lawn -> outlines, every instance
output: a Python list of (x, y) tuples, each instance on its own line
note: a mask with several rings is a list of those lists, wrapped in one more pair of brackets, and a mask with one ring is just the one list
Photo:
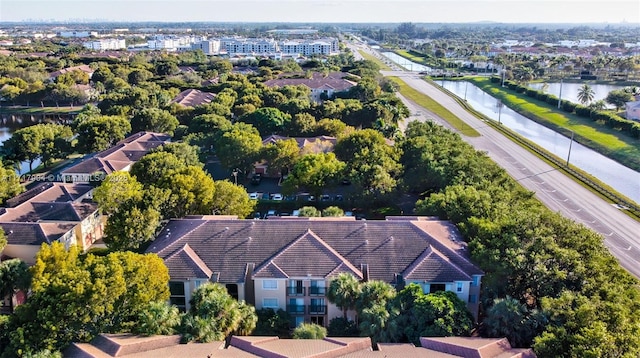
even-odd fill
[(504, 104), (519, 113), (560, 133), (569, 136), (574, 132), (576, 141), (593, 149), (635, 170), (640, 170), (640, 140), (635, 139), (621, 132), (586, 118), (560, 111), (556, 107), (543, 102), (492, 83), (488, 78), (473, 77), (468, 79), (477, 86), (494, 97), (501, 99)]
[(27, 114), (66, 114), (71, 113), (78, 112), (82, 110), (83, 106), (76, 106), (72, 107), (68, 106), (54, 107), (37, 107), (15, 106), (8, 107), (1, 107), (0, 110), (1, 113)]
[(364, 51), (360, 50), (357, 51), (362, 55), (365, 60), (368, 60), (377, 63), (381, 70), (390, 71), (392, 70), (389, 66), (385, 64), (385, 63), (374, 56)]
[(399, 85), (399, 92), (405, 97), (434, 113), (436, 115), (446, 121), (463, 134), (470, 137), (477, 137), (481, 135), (476, 130), (469, 126), (443, 106), (428, 96), (407, 85), (404, 81), (397, 77), (387, 77)]

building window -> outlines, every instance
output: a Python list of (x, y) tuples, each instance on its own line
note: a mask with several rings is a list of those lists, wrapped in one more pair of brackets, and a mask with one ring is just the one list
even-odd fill
[(433, 293), (446, 290), (446, 285), (444, 284), (430, 284), (429, 287), (429, 293)]
[(268, 290), (277, 290), (278, 286), (277, 281), (275, 280), (264, 280), (263, 279), (262, 284), (263, 289)]
[(273, 308), (275, 309), (279, 308), (278, 301), (278, 299), (276, 298), (263, 298), (263, 308)]
[(479, 276), (473, 276), (473, 278), (472, 285), (475, 286), (479, 286), (479, 282), (480, 278)]
[(169, 282), (170, 298), (170, 304), (175, 305), (180, 311), (185, 312), (186, 310), (186, 303), (185, 286), (183, 282)]
[(311, 295), (325, 296), (326, 292), (325, 281), (323, 280), (311, 280), (310, 284), (309, 293)]
[(197, 289), (202, 285), (208, 281), (202, 280), (195, 280), (195, 288)]
[(458, 292), (462, 292), (463, 290), (463, 283), (461, 282), (457, 282), (456, 287), (456, 291)]

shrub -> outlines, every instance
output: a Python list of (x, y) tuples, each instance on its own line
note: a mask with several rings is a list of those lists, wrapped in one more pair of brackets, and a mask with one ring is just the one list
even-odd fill
[(525, 93), (526, 93), (527, 96), (533, 98), (538, 98), (538, 94), (541, 92), (535, 89), (528, 88)]
[(570, 113), (574, 112), (575, 108), (576, 108), (576, 104), (572, 102), (568, 101), (562, 101), (562, 108), (564, 112)]
[(359, 331), (357, 326), (355, 322), (347, 319), (343, 317), (336, 317), (330, 320), (328, 331), (328, 335), (335, 337), (355, 337), (359, 336)]
[(309, 324), (303, 323), (295, 328), (293, 332), (293, 339), (324, 339), (327, 334), (327, 329), (319, 325), (315, 324)]
[(574, 110), (577, 115), (582, 117), (589, 118), (590, 118), (592, 110), (589, 107), (577, 104)]

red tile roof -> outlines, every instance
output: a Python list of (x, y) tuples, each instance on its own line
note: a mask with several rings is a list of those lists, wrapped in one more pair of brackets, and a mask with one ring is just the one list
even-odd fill
[(202, 91), (195, 89), (187, 89), (178, 94), (171, 102), (173, 103), (177, 103), (184, 106), (190, 107), (194, 107), (208, 103), (210, 103), (216, 96), (216, 94)]
[(160, 146), (169, 142), (170, 136), (162, 133), (146, 132), (139, 132), (124, 139), (112, 147), (104, 151), (97, 153), (91, 157), (69, 168), (63, 170), (62, 175), (81, 174), (90, 175), (99, 172), (109, 174), (115, 171), (124, 170), (144, 156), (152, 149)]

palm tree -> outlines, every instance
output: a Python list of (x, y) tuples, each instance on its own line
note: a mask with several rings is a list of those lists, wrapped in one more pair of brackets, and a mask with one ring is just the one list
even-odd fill
[(585, 83), (579, 88), (578, 93), (578, 100), (584, 105), (588, 105), (594, 98), (595, 93), (591, 86)]
[(331, 280), (327, 294), (328, 300), (343, 310), (343, 315), (346, 320), (347, 318), (347, 311), (351, 309), (355, 309), (357, 301), (361, 291), (361, 287), (360, 282), (352, 275), (347, 273), (343, 273)]
[(13, 313), (13, 296), (17, 290), (25, 290), (29, 288), (31, 281), (31, 276), (28, 265), (20, 259), (10, 259), (0, 263), (0, 299), (3, 299), (7, 296), (9, 296), (9, 311)]

